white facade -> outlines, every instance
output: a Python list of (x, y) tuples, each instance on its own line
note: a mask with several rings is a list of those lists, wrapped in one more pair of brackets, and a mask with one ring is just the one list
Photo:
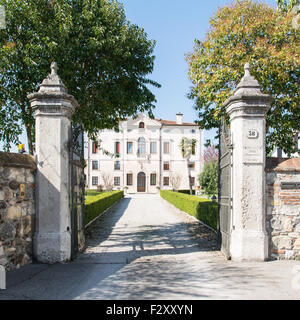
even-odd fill
[[(179, 189), (189, 189), (189, 172), (194, 181), (194, 187), (198, 186), (198, 177), (202, 169), (201, 157), (202, 147), (202, 132), (196, 124), (182, 122), (182, 114), (176, 114), (176, 121), (172, 121), (152, 119), (141, 113), (136, 119), (129, 119), (120, 123), (118, 133), (113, 130), (103, 130), (99, 132), (98, 140), (100, 148), (96, 151), (91, 140), (88, 141), (88, 163), (86, 172), (88, 188), (95, 189), (99, 185), (104, 186), (103, 174), (110, 175), (113, 185), (113, 189), (125, 190), (129, 193), (143, 192), (148, 193), (156, 193), (161, 189), (172, 189), (170, 178), (173, 175), (179, 175), (181, 179)], [(183, 137), (196, 140), (195, 150), (188, 161), (183, 158), (179, 145)], [(119, 150), (119, 157), (112, 156)], [(111, 155), (104, 154), (103, 150), (108, 151)], [(188, 170), (187, 161), (191, 164)]]

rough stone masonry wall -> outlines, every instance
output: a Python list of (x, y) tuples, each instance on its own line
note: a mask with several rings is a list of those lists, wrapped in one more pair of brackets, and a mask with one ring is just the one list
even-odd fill
[(290, 159), (278, 158), (267, 158), (266, 172), (267, 196), (267, 218), (266, 225), (269, 236), (269, 258), (274, 259), (291, 259), (300, 260), (300, 189), (296, 187), (292, 189), (283, 189), (281, 183), (291, 182), (300, 184), (300, 159), (294, 158)]
[[(0, 152), (0, 265), (5, 266), (6, 270), (11, 270), (32, 262), (32, 238), (33, 232), (32, 227), (34, 224), (35, 213), (34, 194), (34, 186), (35, 178), (34, 176), (36, 168), (35, 162), (31, 156), (21, 154)], [(20, 194), (20, 184), (25, 184), (25, 194)]]

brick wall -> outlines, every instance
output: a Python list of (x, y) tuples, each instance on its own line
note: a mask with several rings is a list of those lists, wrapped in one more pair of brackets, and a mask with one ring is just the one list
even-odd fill
[(27, 155), (0, 152), (0, 265), (4, 265), (7, 270), (11, 270), (32, 262), (32, 239), (35, 214), (34, 194), (36, 165), (32, 157)]
[(267, 158), (266, 173), (267, 209), (267, 217), (266, 226), (269, 237), (269, 258), (274, 259), (293, 259), (300, 260), (300, 158), (294, 158), (289, 159), (285, 158)]

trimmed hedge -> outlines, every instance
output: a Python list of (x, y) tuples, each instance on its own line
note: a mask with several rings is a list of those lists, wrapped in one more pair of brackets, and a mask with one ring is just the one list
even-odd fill
[(91, 221), (98, 216), (108, 208), (113, 205), (113, 204), (124, 196), (124, 192), (122, 191), (112, 191), (110, 192), (103, 192), (93, 196), (88, 196), (85, 200), (85, 223), (87, 224)]
[(187, 195), (179, 192), (175, 192), (166, 190), (161, 190), (160, 193), (161, 197), (169, 202), (179, 209), (193, 216), (207, 225), (216, 230), (217, 230), (218, 212), (218, 204), (207, 199), (200, 198), (196, 196)]
[[(178, 192), (185, 194), (191, 195), (190, 194), (190, 190), (188, 189), (181, 189), (183, 190), (178, 190)], [(192, 190), (192, 194), (195, 195), (195, 190)]]
[(99, 194), (103, 192), (100, 192), (95, 189), (87, 189), (85, 192), (85, 196), (94, 196)]

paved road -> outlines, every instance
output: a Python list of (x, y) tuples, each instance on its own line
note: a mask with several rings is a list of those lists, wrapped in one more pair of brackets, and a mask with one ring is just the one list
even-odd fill
[(226, 261), (220, 252), (216, 251), (215, 234), (187, 214), (181, 212), (156, 195), (143, 195), (139, 194), (126, 197), (101, 217), (88, 229), (87, 248), (74, 262), (54, 265), (31, 265), (8, 273), (8, 289), (0, 292), (0, 299), (123, 299), (225, 299), (300, 299), (300, 282), (293, 271), (300, 263), (299, 261), (279, 261), (252, 263)]

